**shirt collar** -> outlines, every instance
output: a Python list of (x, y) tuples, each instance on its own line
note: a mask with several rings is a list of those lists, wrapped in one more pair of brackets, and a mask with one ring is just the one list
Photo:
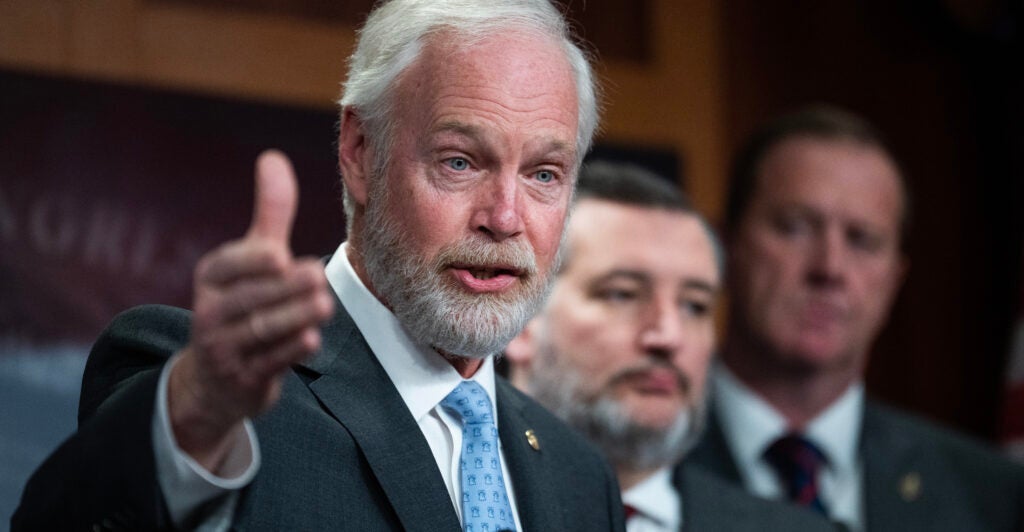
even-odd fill
[[(355, 272), (347, 256), (348, 242), (342, 244), (328, 262), (325, 270), (328, 282), (337, 294), (344, 308), (353, 319), (373, 353), (381, 364), (415, 419), (419, 422), (464, 379), (444, 358), (433, 349), (412, 339), (398, 321), (397, 317), (372, 294)], [(487, 393), (496, 409), (495, 381), (492, 357), (488, 357), (471, 379), (479, 383)]]
[[(789, 430), (784, 417), (771, 405), (743, 383), (723, 364), (718, 362), (712, 373), (712, 382), (715, 404), (715, 410), (726, 438), (730, 443), (742, 471), (747, 471), (762, 458), (765, 449)], [(841, 471), (851, 471), (856, 465), (857, 443), (856, 435), (861, 423), (864, 400), (864, 385), (859, 382), (851, 386), (825, 410), (809, 423), (803, 435), (822, 450), (828, 461), (828, 467)]]
[(671, 481), (671, 471), (669, 467), (663, 467), (650, 476), (626, 491), (622, 495), (623, 503), (634, 507), (645, 517), (657, 522), (667, 530), (678, 530), (681, 522), (681, 506), (679, 497)]
[(864, 387), (860, 381), (851, 386), (835, 401), (809, 424), (804, 435), (818, 446), (829, 461), (829, 467), (841, 471), (851, 471), (856, 467), (857, 455), (858, 435), (864, 404)]
[(712, 373), (712, 383), (714, 398), (715, 411), (726, 439), (730, 444), (741, 471), (749, 471), (756, 466), (766, 448), (787, 430), (785, 419), (770, 405), (744, 384), (721, 363), (717, 362)]

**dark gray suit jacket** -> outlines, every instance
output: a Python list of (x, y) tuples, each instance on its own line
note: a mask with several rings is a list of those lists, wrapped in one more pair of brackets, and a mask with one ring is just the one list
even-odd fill
[[(280, 402), (255, 420), (263, 460), (260, 472), (250, 486), (242, 490), (234, 521), (237, 530), (383, 530), (456, 531), (462, 529), (434, 458), (414, 419), (349, 315), (340, 304), (334, 319), (323, 328), (323, 349), (286, 376)], [(113, 530), (147, 530), (171, 528), (157, 481), (150, 434), (156, 384), (162, 363), (188, 341), (189, 312), (159, 305), (135, 308), (117, 317), (96, 343), (87, 364), (81, 398), (79, 431), (60, 447), (29, 480), (11, 530), (86, 530), (96, 526)], [(496, 390), (500, 436), (524, 530), (624, 530), (621, 501), (613, 472), (595, 449), (542, 408), (499, 377)], [(540, 448), (532, 449), (524, 433), (532, 428)]]
[[(1024, 531), (1024, 469), (980, 444), (902, 412), (868, 400), (865, 409), (859, 448), (864, 462), (864, 499), (867, 532), (921, 532)], [(740, 474), (716, 417), (712, 414), (704, 438), (688, 459), (736, 485), (743, 485)]]
[(808, 510), (779, 502), (771, 501), (753, 496), (741, 488), (687, 461), (683, 461), (673, 472), (673, 484), (680, 495), (683, 509), (683, 531), (688, 532), (777, 532), (788, 531), (811, 532), (836, 532), (836, 527), (826, 519)]

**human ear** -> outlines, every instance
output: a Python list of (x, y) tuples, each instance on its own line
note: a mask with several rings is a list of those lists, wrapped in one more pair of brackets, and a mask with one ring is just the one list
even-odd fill
[(352, 106), (344, 107), (339, 134), (338, 147), (339, 166), (346, 191), (358, 205), (365, 206), (368, 193), (368, 179), (371, 170), (372, 158), (365, 134), (363, 123), (357, 112)]

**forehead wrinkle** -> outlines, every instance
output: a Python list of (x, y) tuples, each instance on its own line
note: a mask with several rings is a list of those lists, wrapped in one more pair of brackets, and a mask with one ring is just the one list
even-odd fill
[(486, 136), (486, 132), (478, 126), (457, 120), (449, 119), (440, 122), (429, 129), (428, 134), (436, 134), (449, 132), (474, 139), (478, 139)]
[[(513, 54), (508, 57), (513, 63), (502, 69), (474, 55), (476, 47), (470, 50), (453, 46), (452, 36), (440, 35), (425, 44), (422, 56), (404, 74), (403, 84), (408, 91), (403, 99), (407, 110), (415, 101), (415, 112), (431, 121), (440, 121), (443, 125), (451, 119), (480, 127), (480, 131), (473, 132), (472, 138), (485, 140), (492, 146), (500, 139), (494, 137), (501, 133), (524, 139), (523, 146), (532, 149), (539, 136), (548, 152), (563, 151), (575, 157), (578, 131), (578, 94), (566, 59), (556, 43), (551, 43), (543, 58), (523, 58)], [(508, 34), (490, 36), (480, 42), (506, 38), (513, 42), (534, 36), (513, 31)], [(548, 148), (556, 144), (560, 145), (553, 149)]]
[[(501, 144), (499, 136), (490, 128), (456, 118), (443, 118), (428, 130), (429, 135), (435, 135), (449, 132), (463, 136), (492, 148)], [(524, 141), (524, 148), (539, 156), (555, 155), (569, 159), (568, 161), (558, 161), (569, 164), (575, 155), (575, 142), (534, 129), (516, 128), (520, 130), (525, 129), (531, 136)], [(494, 118), (502, 118), (497, 113)]]
[[(508, 105), (507, 99), (486, 97), (479, 95), (470, 95), (456, 91), (452, 94), (441, 94), (431, 106), (435, 113), (441, 113), (445, 115), (465, 113), (469, 116), (478, 117), (498, 123), (508, 129), (512, 129), (512, 123), (522, 120), (522, 125), (516, 126), (516, 130), (531, 132), (540, 129), (549, 129), (556, 125), (571, 130), (575, 129), (574, 112), (568, 111), (554, 115), (549, 111), (560, 109), (559, 98), (553, 94), (548, 95), (552, 101), (527, 108), (518, 108)], [(478, 105), (479, 102), (487, 102), (485, 106)], [(442, 123), (447, 122), (442, 118)]]

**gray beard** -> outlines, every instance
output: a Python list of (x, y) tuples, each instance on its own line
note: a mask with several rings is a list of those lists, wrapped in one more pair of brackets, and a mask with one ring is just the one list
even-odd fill
[[(549, 273), (557, 270), (557, 259), (545, 277), (539, 275), (533, 250), (527, 242), (517, 239), (497, 243), (481, 239), (465, 240), (445, 246), (433, 260), (425, 259), (411, 250), (416, 249), (386, 212), (389, 196), (384, 176), (376, 175), (371, 181), (370, 199), (366, 207), (362, 254), (375, 292), (391, 310), (413, 340), (449, 355), (480, 359), (500, 352), (515, 337), (538, 310), (550, 291), (554, 277)], [(445, 274), (448, 265), (454, 263), (485, 264), (505, 264), (523, 271), (516, 288), (509, 294), (470, 294), (461, 289)]]
[(694, 398), (690, 406), (681, 410), (668, 426), (661, 428), (647, 427), (634, 422), (626, 405), (614, 397), (612, 386), (617, 379), (618, 374), (593, 396), (586, 397), (580, 388), (585, 377), (570, 366), (551, 360), (558, 355), (543, 349), (538, 354), (531, 387), (532, 394), (539, 402), (601, 449), (615, 468), (631, 471), (646, 471), (678, 463), (698, 442), (706, 421), (706, 402), (704, 397)]

